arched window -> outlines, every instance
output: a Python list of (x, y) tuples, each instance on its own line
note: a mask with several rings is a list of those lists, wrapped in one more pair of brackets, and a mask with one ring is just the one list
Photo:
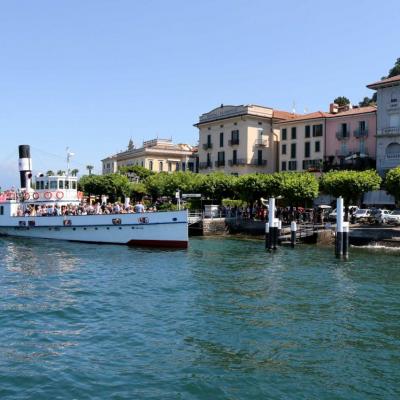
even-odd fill
[(395, 142), (391, 142), (386, 148), (386, 152), (385, 150), (386, 156), (388, 158), (400, 158), (400, 144)]

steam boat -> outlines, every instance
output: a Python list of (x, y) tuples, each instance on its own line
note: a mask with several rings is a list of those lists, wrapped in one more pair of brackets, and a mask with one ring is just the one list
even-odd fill
[[(32, 186), (32, 165), (29, 145), (19, 145), (19, 166), (21, 187), (19, 191), (11, 190), (0, 193), (0, 235), (32, 238), (53, 239), (84, 242), (134, 245), (155, 247), (184, 248), (188, 247), (188, 222), (187, 211), (157, 212), (113, 213), (107, 214), (71, 215), (62, 211), (73, 206), (78, 207), (82, 202), (82, 195), (77, 189), (77, 177), (68, 175), (47, 176), (40, 174), (36, 177)], [(55, 210), (43, 216), (27, 210), (36, 210), (41, 208)]]

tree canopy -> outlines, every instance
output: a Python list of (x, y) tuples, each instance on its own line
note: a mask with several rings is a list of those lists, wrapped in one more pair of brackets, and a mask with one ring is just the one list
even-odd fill
[(391, 169), (386, 175), (385, 184), (386, 190), (395, 197), (396, 201), (400, 201), (400, 167), (398, 167)]
[(286, 201), (291, 206), (303, 205), (305, 201), (312, 200), (318, 196), (319, 190), (319, 186), (318, 181), (314, 174), (307, 172), (282, 172), (276, 174), (276, 180), (278, 183), (278, 192)]
[(150, 176), (155, 175), (156, 173), (146, 168), (141, 166), (136, 165), (134, 166), (123, 166), (119, 167), (118, 172), (121, 174), (126, 175), (129, 173), (133, 173), (138, 177), (140, 181), (142, 181), (146, 179)]
[(252, 205), (256, 201), (262, 197), (266, 198), (278, 195), (278, 191), (277, 182), (275, 175), (269, 174), (263, 174), (256, 173), (250, 174), (242, 175), (238, 177), (235, 183), (235, 192), (239, 198), (247, 202)]
[(347, 97), (343, 96), (339, 96), (334, 99), (334, 103), (338, 104), (339, 106), (343, 106), (349, 104), (350, 104), (350, 100)]
[(397, 75), (400, 75), (400, 58), (397, 58), (397, 59), (393, 67), (389, 70), (389, 74), (388, 74), (387, 78), (390, 78)]
[(351, 202), (355, 203), (359, 202), (362, 194), (366, 192), (379, 189), (382, 180), (375, 170), (359, 171), (346, 170), (344, 171), (331, 171), (321, 176), (320, 181), (320, 186), (322, 191), (335, 197), (343, 197), (346, 208)]

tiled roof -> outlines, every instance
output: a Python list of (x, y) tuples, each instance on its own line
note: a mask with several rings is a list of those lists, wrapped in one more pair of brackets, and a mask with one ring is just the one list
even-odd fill
[(395, 82), (399, 82), (400, 84), (400, 75), (397, 75), (390, 78), (384, 79), (380, 81), (375, 82), (368, 85), (366, 86), (371, 89), (376, 89), (383, 85), (390, 84)]
[(360, 107), (354, 108), (349, 110), (336, 113), (332, 113), (319, 111), (306, 114), (302, 115), (294, 115), (294, 117), (290, 119), (283, 120), (278, 122), (282, 124), (288, 123), (297, 122), (308, 120), (312, 120), (320, 118), (331, 118), (347, 116), (362, 114), (366, 113), (375, 112), (377, 108), (374, 106), (367, 106), (365, 107)]
[(355, 108), (345, 111), (337, 113), (325, 113), (326, 117), (330, 118), (337, 117), (338, 117), (361, 114), (366, 113), (374, 112), (378, 109), (377, 108), (376, 106), (367, 106), (363, 107), (359, 107)]
[(285, 111), (273, 109), (273, 118), (287, 120), (294, 119), (300, 115), (298, 114), (292, 113)]
[(321, 111), (317, 111), (317, 112), (310, 113), (302, 115), (295, 115), (295, 117), (291, 119), (288, 119), (284, 121), (281, 121), (281, 123), (287, 123), (305, 120), (309, 120), (314, 119), (323, 118), (329, 115), (328, 113), (325, 113)]

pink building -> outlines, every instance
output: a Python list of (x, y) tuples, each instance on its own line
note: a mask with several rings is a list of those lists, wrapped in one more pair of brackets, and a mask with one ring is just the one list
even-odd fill
[(327, 166), (344, 166), (351, 165), (362, 168), (375, 167), (376, 153), (376, 136), (377, 116), (376, 107), (370, 106), (341, 110), (335, 105), (331, 105), (329, 113), (325, 113), (326, 118), (325, 137), (325, 162)]

